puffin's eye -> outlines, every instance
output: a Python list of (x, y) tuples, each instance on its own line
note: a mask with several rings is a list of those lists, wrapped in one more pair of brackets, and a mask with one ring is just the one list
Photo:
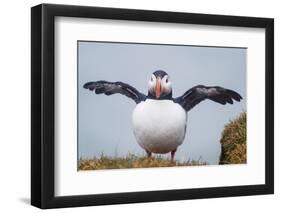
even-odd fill
[(166, 83), (168, 83), (168, 78), (166, 78)]
[(151, 80), (152, 83), (153, 81), (153, 77), (152, 76), (150, 80)]

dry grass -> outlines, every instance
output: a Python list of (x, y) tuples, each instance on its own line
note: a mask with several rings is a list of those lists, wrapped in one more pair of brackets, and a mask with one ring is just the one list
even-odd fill
[(206, 163), (199, 160), (198, 161), (192, 160), (187, 161), (181, 163), (177, 161), (172, 161), (169, 159), (164, 159), (159, 156), (149, 158), (145, 157), (140, 157), (130, 154), (129, 154), (125, 157), (111, 157), (103, 156), (103, 154), (100, 158), (86, 159), (80, 159), (79, 162), (79, 170), (87, 170), (108, 169), (116, 169), (135, 168), (139, 168), (160, 167), (164, 167), (185, 166), (206, 165)]
[(244, 112), (239, 115), (239, 117), (235, 119), (225, 126), (225, 127), (222, 133), (222, 137), (220, 141), (221, 145), (221, 149), (220, 164), (239, 164), (246, 163), (247, 158), (246, 157), (247, 148), (246, 141), (246, 116), (247, 118), (246, 112)]
[[(185, 162), (173, 161), (169, 159), (162, 158), (161, 156), (156, 156), (149, 158), (145, 156), (141, 157), (131, 154), (129, 154), (125, 157), (110, 157), (102, 155), (99, 157), (95, 157), (91, 159), (79, 159), (79, 170), (89, 170), (112, 169), (142, 168), (157, 167), (165, 167), (186, 166), (190, 166), (207, 165), (207, 163), (200, 160), (189, 160)], [(222, 136), (220, 141), (221, 145), (221, 153), (220, 160), (219, 164), (239, 164), (246, 163), (246, 112), (242, 112), (237, 119), (235, 119), (226, 125), (222, 133)]]

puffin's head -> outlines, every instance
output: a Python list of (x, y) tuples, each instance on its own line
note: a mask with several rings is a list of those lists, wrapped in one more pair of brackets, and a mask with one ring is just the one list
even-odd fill
[(172, 97), (172, 87), (171, 82), (169, 76), (166, 72), (161, 70), (154, 71), (148, 83), (148, 95), (151, 97), (158, 99), (169, 97)]

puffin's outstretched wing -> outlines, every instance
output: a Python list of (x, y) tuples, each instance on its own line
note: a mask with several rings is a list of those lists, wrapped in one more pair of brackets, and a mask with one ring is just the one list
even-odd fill
[(242, 98), (238, 93), (232, 90), (226, 89), (218, 86), (210, 87), (202, 85), (198, 85), (190, 89), (181, 96), (174, 99), (174, 102), (178, 103), (187, 111), (188, 111), (205, 99), (209, 99), (218, 103), (225, 105), (226, 103), (233, 104), (233, 99), (239, 102)]
[(143, 94), (133, 87), (125, 83), (121, 82), (113, 82), (101, 81), (97, 81), (95, 82), (89, 82), (83, 85), (85, 86), (82, 86), (86, 89), (88, 89), (91, 91), (95, 91), (96, 94), (101, 94), (110, 95), (115, 94), (117, 93), (122, 94), (134, 100), (137, 104), (141, 102), (142, 101), (146, 100), (146, 95)]

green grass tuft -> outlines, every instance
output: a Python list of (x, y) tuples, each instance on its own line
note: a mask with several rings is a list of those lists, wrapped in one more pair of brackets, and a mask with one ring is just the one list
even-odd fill
[(221, 145), (221, 149), (220, 164), (241, 164), (246, 163), (247, 159), (246, 155), (247, 151), (246, 138), (247, 138), (246, 131), (246, 120), (247, 115), (246, 112), (242, 112), (239, 116), (239, 117), (231, 121), (225, 127), (222, 133), (222, 136), (220, 141)]

